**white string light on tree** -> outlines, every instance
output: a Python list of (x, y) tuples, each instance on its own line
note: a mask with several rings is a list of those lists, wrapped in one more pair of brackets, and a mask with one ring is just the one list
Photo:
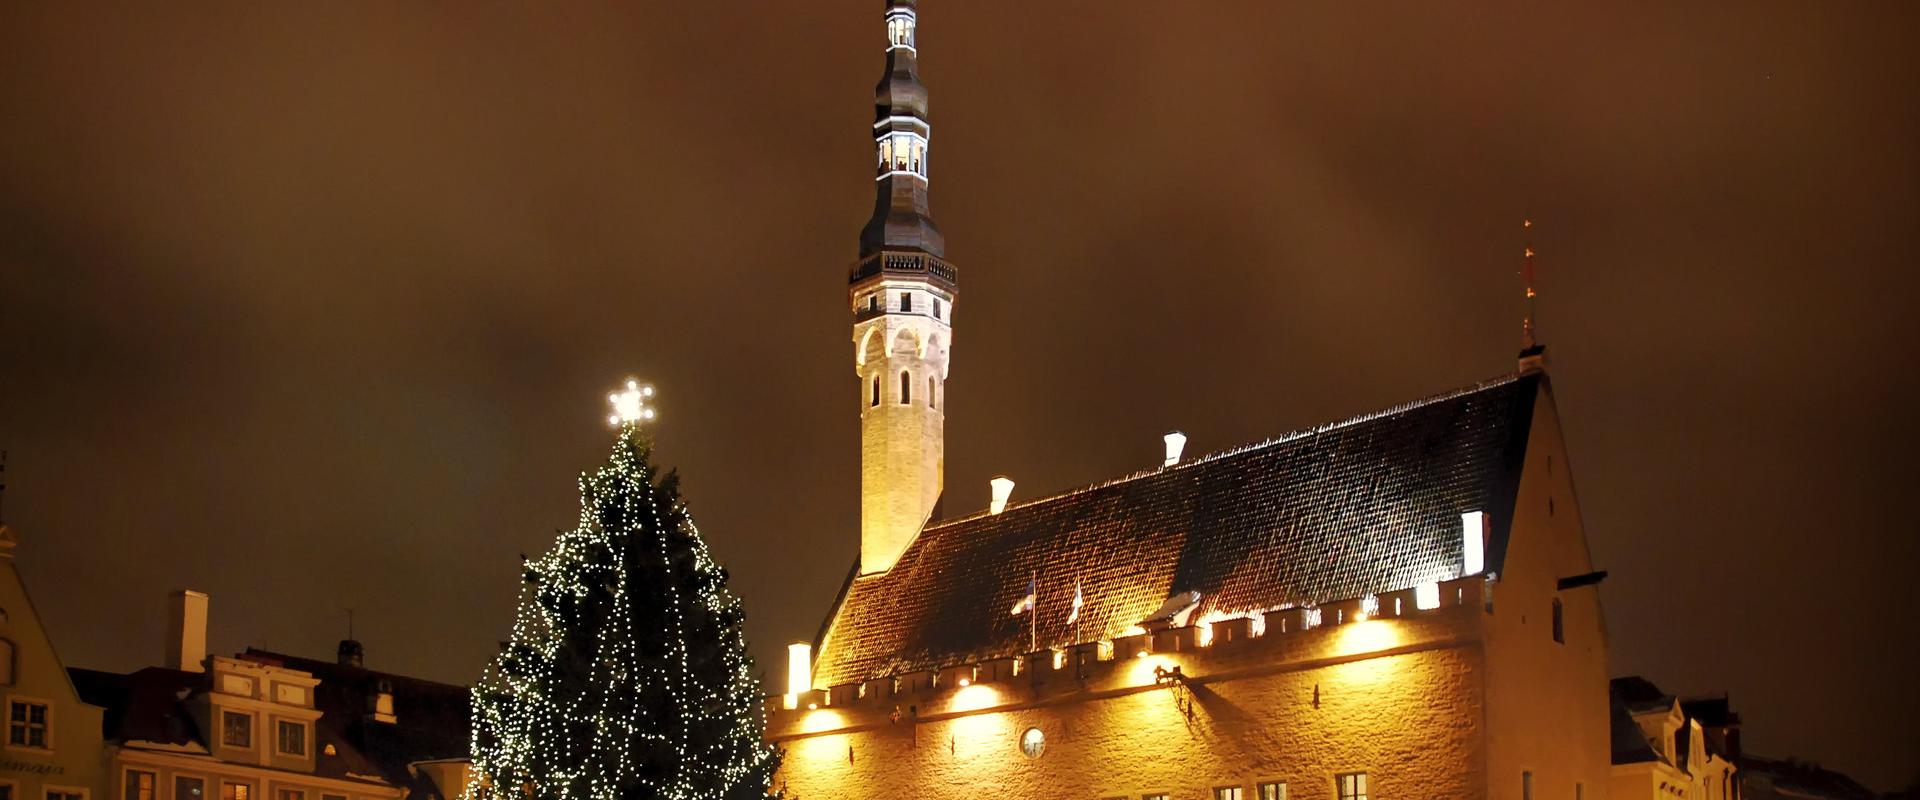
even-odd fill
[(619, 431), (608, 463), (580, 477), (580, 524), (561, 534), (546, 555), (524, 560), (520, 604), (509, 641), (473, 691), (473, 776), (468, 795), (479, 800), (647, 800), (651, 798), (765, 798), (780, 754), (764, 743), (765, 713), (740, 626), (745, 617), (679, 495), (677, 474), (659, 474), (650, 462), (651, 443), (639, 424), (654, 419), (651, 388), (629, 380), (624, 391), (608, 396)]

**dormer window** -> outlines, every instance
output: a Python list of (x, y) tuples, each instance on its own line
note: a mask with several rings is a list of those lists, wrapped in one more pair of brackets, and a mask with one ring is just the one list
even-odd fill
[(252, 748), (252, 715), (246, 713), (231, 711), (222, 711), (222, 744), (228, 747), (248, 749)]
[(911, 50), (915, 47), (916, 20), (913, 11), (904, 9), (899, 9), (890, 13), (887, 18), (889, 49), (905, 47)]

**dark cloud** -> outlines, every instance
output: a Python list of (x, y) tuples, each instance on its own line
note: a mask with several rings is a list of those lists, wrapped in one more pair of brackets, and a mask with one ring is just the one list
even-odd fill
[[(163, 592), (187, 584), (214, 595), (214, 644), (328, 653), (353, 606), (373, 664), (448, 680), (470, 680), (509, 624), (518, 551), (536, 552), (575, 515), (573, 478), (607, 447), (598, 398), (630, 372), (663, 388), (662, 458), (681, 467), (704, 529), (747, 600), (762, 661), (815, 630), (856, 549), (856, 399), (842, 281), (870, 202), (867, 102), (881, 71), (877, 2), (542, 5), (12, 4), (0, 12), (0, 442), (14, 451), (9, 516), (25, 538), (20, 563), (71, 663), (124, 669), (158, 660)], [(1030, 497), (1150, 465), (1161, 431), (1180, 426), (1206, 451), (1388, 405), (1507, 370), (1517, 339), (1518, 219), (1536, 216), (1546, 294), (1541, 311), (1609, 612), (1615, 668), (1684, 692), (1732, 691), (1755, 750), (1819, 758), (1887, 786), (1920, 770), (1905, 723), (1920, 712), (1909, 674), (1919, 539), (1902, 505), (1914, 443), (1914, 222), (1920, 215), (1912, 9), (1904, 4), (1197, 4), (928, 1), (922, 40), (935, 117), (934, 207), (964, 274), (949, 422), (949, 510), (984, 505), (988, 475), (1008, 471)]]

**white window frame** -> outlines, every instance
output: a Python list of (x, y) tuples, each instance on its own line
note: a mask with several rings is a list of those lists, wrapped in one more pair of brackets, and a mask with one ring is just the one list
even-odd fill
[(1276, 796), (1271, 800), (1287, 800), (1289, 795), (1288, 781), (1273, 779), (1266, 780), (1256, 780), (1255, 785), (1255, 791), (1254, 800), (1269, 800), (1264, 793), (1267, 788), (1274, 787), (1278, 789)]
[[(55, 715), (54, 703), (50, 699), (9, 693), (4, 699), (6, 704), (5, 710), (6, 732), (0, 739), (0, 745), (9, 750), (38, 753), (54, 753)], [(14, 723), (13, 712), (15, 702), (45, 707), (45, 720), (41, 727), (45, 746), (37, 747), (28, 744), (13, 744), (12, 739), (12, 731)]]
[(1245, 800), (1245, 787), (1238, 785), (1214, 786), (1210, 793), (1211, 800)]

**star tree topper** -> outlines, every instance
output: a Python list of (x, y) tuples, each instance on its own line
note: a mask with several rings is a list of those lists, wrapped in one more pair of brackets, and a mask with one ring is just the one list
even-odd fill
[(656, 410), (646, 405), (648, 399), (655, 395), (653, 387), (640, 385), (637, 381), (629, 380), (624, 391), (609, 395), (608, 399), (613, 408), (614, 412), (609, 418), (610, 425), (635, 424), (654, 419)]

